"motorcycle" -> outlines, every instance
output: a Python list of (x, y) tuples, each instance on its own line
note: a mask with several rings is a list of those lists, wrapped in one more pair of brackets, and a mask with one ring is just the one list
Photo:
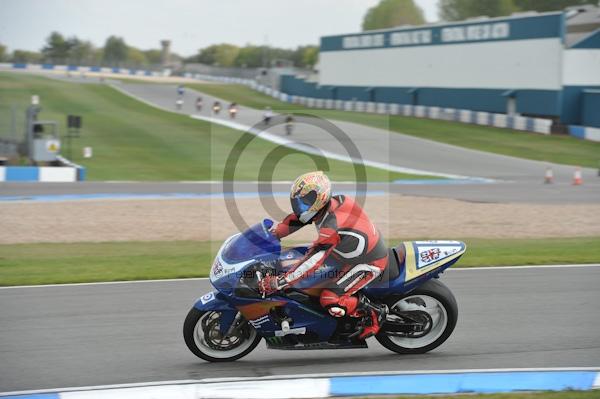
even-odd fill
[[(234, 361), (250, 353), (264, 337), (268, 349), (293, 350), (367, 348), (367, 342), (357, 338), (361, 330), (362, 318), (347, 317), (333, 318), (318, 302), (321, 289), (313, 287), (336, 270), (324, 265), (312, 275), (285, 291), (266, 297), (258, 290), (258, 284), (265, 275), (283, 273), (291, 268), (308, 251), (308, 246), (282, 248), (279, 240), (270, 232), (273, 221), (266, 219), (242, 232), (229, 237), (219, 249), (210, 272), (210, 281), (216, 290), (203, 295), (196, 301), (186, 317), (183, 327), (184, 340), (191, 352), (202, 359), (213, 362)], [(451, 291), (438, 280), (439, 275), (455, 263), (466, 251), (465, 243), (457, 241), (408, 241), (389, 249), (389, 264), (383, 273), (360, 292), (365, 305), (376, 308), (386, 305), (388, 310), (375, 337), (383, 346), (392, 351), (403, 354), (425, 353), (437, 347), (447, 340), (455, 328), (458, 312), (456, 301)]]

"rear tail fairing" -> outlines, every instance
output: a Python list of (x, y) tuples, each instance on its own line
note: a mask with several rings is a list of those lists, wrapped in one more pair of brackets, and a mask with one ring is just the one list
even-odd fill
[(390, 281), (380, 282), (375, 281), (368, 286), (364, 290), (367, 295), (374, 297), (380, 297), (388, 295), (392, 293), (405, 293), (419, 286), (428, 280), (436, 278), (448, 268), (455, 264), (466, 251), (466, 246), (463, 242), (455, 241), (407, 241), (402, 244), (406, 253), (404, 261), (400, 266), (400, 274), (394, 279)]

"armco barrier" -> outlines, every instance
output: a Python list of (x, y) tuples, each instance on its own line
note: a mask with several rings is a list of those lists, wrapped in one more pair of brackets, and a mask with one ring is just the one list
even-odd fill
[(85, 180), (85, 168), (77, 168), (68, 166), (58, 167), (46, 167), (24, 166), (0, 166), (0, 182), (72, 182)]
[(593, 141), (600, 142), (600, 128), (587, 127), (581, 126), (569, 126), (569, 133), (570, 135), (581, 139)]
[(38, 71), (57, 71), (81, 73), (95, 73), (118, 74), (144, 76), (163, 76), (162, 72), (140, 69), (110, 68), (94, 66), (61, 65), (47, 64), (7, 63), (0, 63), (0, 69), (11, 69), (28, 70), (33, 72)]
[(62, 157), (57, 157), (63, 166), (0, 166), (0, 182), (72, 182), (85, 180), (86, 176), (86, 169), (79, 165), (73, 163)]
[(596, 370), (550, 370), (459, 372), (419, 372), (399, 374), (375, 374), (326, 376), (292, 376), (175, 382), (65, 389), (61, 390), (0, 393), (4, 398), (17, 399), (44, 399), (153, 398), (188, 399), (213, 398), (237, 398), (241, 399), (270, 398), (318, 398), (381, 395), (420, 395), (538, 391), (589, 390), (600, 388), (600, 373)]

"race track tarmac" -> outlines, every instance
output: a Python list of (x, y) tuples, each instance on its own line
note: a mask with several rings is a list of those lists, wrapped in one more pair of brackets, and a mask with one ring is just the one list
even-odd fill
[(213, 364), (202, 361), (189, 352), (182, 339), (182, 323), (195, 298), (209, 290), (209, 282), (204, 280), (0, 289), (0, 392), (35, 389), (219, 377), (261, 376), (288, 374), (375, 371), (591, 366), (600, 366), (600, 319), (598, 315), (600, 267), (572, 267), (568, 268), (538, 268), (491, 270), (450, 270), (441, 278), (455, 294), (459, 304), (459, 323), (453, 335), (444, 345), (429, 354), (402, 356), (389, 352), (371, 338), (369, 350), (311, 351), (294, 352), (266, 350), (263, 343), (247, 357), (234, 363)]

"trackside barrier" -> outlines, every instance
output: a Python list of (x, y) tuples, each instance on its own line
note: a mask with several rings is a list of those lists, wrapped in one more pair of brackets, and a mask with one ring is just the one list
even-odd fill
[[(335, 109), (347, 111), (363, 112), (398, 115), (433, 119), (437, 119), (504, 128), (533, 132), (543, 134), (551, 134), (552, 120), (541, 118), (533, 118), (517, 116), (512, 117), (505, 114), (497, 114), (467, 110), (416, 105), (381, 103), (358, 101), (328, 100), (289, 95), (287, 102), (318, 108), (331, 108), (330, 101), (336, 101)], [(253, 80), (221, 77), (208, 75), (196, 75), (198, 79), (228, 83), (236, 83), (248, 86), (260, 92), (279, 98), (280, 92), (276, 91), (270, 94), (271, 89), (257, 83)]]
[(118, 74), (142, 76), (155, 76), (153, 77), (163, 76), (163, 73), (158, 71), (153, 71), (142, 69), (110, 68), (94, 66), (61, 65), (47, 64), (8, 63), (7, 63), (0, 63), (0, 69), (15, 69), (26, 70), (34, 72), (39, 71), (57, 71), (83, 73), (95, 73)]
[(596, 128), (580, 126), (569, 126), (568, 130), (570, 135), (581, 139), (593, 141), (600, 142), (600, 128)]
[(86, 180), (86, 168), (71, 162), (62, 157), (57, 157), (63, 166), (10, 166), (0, 166), (0, 182), (73, 182)]
[(349, 375), (326, 377), (294, 376), (230, 380), (207, 380), (195, 382), (186, 381), (161, 384), (148, 384), (141, 386), (116, 386), (64, 389), (66, 390), (4, 393), (0, 395), (12, 399), (82, 399), (105, 398), (159, 398), (182, 399), (221, 398), (256, 399), (261, 398), (317, 398), (380, 395), (422, 395), (476, 393), (495, 393), (525, 391), (545, 391), (588, 390), (600, 388), (600, 376), (598, 371), (578, 370), (567, 371), (524, 371), (412, 373), (389, 375)]

